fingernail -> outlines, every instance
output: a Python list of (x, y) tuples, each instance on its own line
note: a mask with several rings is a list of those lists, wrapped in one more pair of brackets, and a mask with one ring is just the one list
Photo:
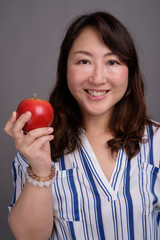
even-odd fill
[(51, 127), (49, 127), (48, 130), (49, 132), (53, 132), (55, 130)]
[(12, 119), (16, 113), (17, 112), (13, 111), (11, 116), (10, 116), (9, 120), (13, 120)]
[(23, 114), (24, 116), (32, 113), (29, 111), (28, 111)]

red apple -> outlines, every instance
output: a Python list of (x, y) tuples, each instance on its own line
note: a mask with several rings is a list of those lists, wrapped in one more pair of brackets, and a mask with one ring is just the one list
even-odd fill
[(25, 99), (22, 101), (20, 103), (17, 109), (17, 119), (24, 113), (28, 111), (30, 111), (32, 114), (31, 118), (25, 125), (23, 129), (26, 132), (28, 132), (34, 129), (44, 127), (48, 127), (52, 124), (54, 116), (54, 111), (50, 103), (47, 101), (41, 99), (37, 99), (36, 96), (36, 94), (34, 94), (34, 97), (29, 99)]

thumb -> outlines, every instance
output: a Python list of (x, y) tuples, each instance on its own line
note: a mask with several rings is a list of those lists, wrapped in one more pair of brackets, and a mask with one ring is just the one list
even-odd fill
[(14, 111), (11, 116), (9, 120), (7, 122), (4, 128), (4, 130), (9, 136), (13, 137), (13, 132), (12, 131), (14, 124), (16, 121), (16, 114), (17, 116), (16, 111)]

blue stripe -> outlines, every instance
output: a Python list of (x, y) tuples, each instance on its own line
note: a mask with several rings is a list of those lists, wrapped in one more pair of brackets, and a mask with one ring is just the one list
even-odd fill
[(127, 168), (126, 181), (126, 195), (127, 199), (128, 209), (129, 213), (128, 211), (129, 217), (128, 215), (129, 219), (128, 219), (129, 221), (129, 231), (130, 239), (133, 240), (134, 240), (134, 228), (133, 213), (133, 205), (130, 193), (130, 172), (131, 164), (131, 160), (128, 160)]
[[(86, 194), (87, 198), (87, 204), (88, 202), (87, 206), (88, 204), (88, 210), (87, 208), (88, 212), (90, 225), (92, 237), (92, 239), (94, 239), (92, 226), (91, 219), (90, 205), (89, 200), (87, 189), (85, 185), (85, 182), (83, 177), (83, 183), (85, 187)], [(86, 227), (87, 234), (87, 238), (85, 236), (85, 239), (90, 239), (89, 238), (88, 232), (88, 228)], [(85, 216), (85, 222), (86, 220), (86, 214)], [(87, 226), (87, 224), (85, 225)]]
[(9, 206), (9, 207), (13, 207), (13, 206), (16, 201), (17, 186), (16, 184), (17, 178), (17, 174), (15, 166), (15, 162), (13, 162), (12, 166), (13, 176), (14, 186), (14, 190), (12, 202)]
[[(157, 224), (160, 225), (160, 211), (157, 216)], [(159, 227), (160, 227), (160, 226), (159, 225)]]
[(88, 177), (89, 180), (93, 191), (94, 191), (96, 198), (96, 209), (95, 209), (97, 213), (98, 219), (97, 223), (99, 231), (100, 237), (101, 240), (105, 239), (105, 237), (103, 225), (102, 216), (101, 201), (97, 188), (92, 175), (90, 170), (86, 161), (86, 159), (85, 155), (82, 150), (81, 151), (80, 149), (83, 160), (84, 164)]
[[(159, 169), (156, 167), (154, 167), (153, 174), (153, 178), (151, 179), (153, 179), (151, 187), (151, 191), (154, 197), (153, 205), (154, 205), (158, 202), (158, 198), (155, 193), (155, 190), (154, 190), (157, 177), (158, 172), (159, 174)], [(157, 215), (157, 223), (159, 223), (159, 219)]]
[[(57, 229), (55, 226), (55, 231), (56, 239), (59, 240)], [(55, 237), (51, 236), (51, 240), (54, 240), (54, 238)], [(50, 239), (49, 238), (49, 240), (50, 240)]]
[(114, 240), (118, 240), (118, 229), (117, 218), (116, 209), (115, 202), (113, 201), (111, 202), (112, 212), (113, 223), (114, 231)]
[[(25, 158), (20, 151), (18, 152), (21, 158), (22, 160), (23, 158), (23, 160), (28, 166), (28, 162)], [(19, 159), (17, 154), (17, 156), (18, 161)], [(19, 163), (22, 165), (20, 162)]]
[[(139, 191), (141, 196), (141, 200), (142, 212), (144, 212), (144, 208), (145, 204), (144, 205), (145, 200), (143, 187), (144, 183), (143, 185), (143, 179), (142, 175), (143, 174), (139, 174), (139, 178), (138, 176), (139, 182), (138, 180), (139, 184)], [(146, 215), (144, 214), (142, 214), (142, 221), (143, 235), (143, 239), (146, 239)], [(141, 166), (142, 162), (141, 157), (142, 159), (141, 153), (140, 153), (137, 158), (138, 164), (137, 162), (139, 171), (141, 173)]]
[(66, 236), (65, 228), (62, 223), (61, 221), (58, 221), (61, 231), (63, 238), (64, 239), (62, 240), (67, 239), (67, 234)]
[(75, 232), (74, 231), (73, 222), (69, 221), (68, 223), (70, 230), (71, 235), (73, 240), (76, 240)]
[[(82, 202), (81, 203), (81, 215), (82, 219), (81, 219), (83, 226), (83, 231), (84, 229), (83, 233), (85, 238), (86, 239), (88, 240), (89, 238), (88, 234), (87, 223), (85, 211), (84, 202), (84, 198), (82, 189), (82, 185), (79, 178), (79, 174), (78, 176), (78, 178), (81, 194), (81, 198)], [(75, 154), (73, 152), (75, 162), (78, 169), (78, 165)], [(83, 176), (82, 174), (82, 180), (84, 184)], [(85, 183), (84, 185), (84, 186), (86, 190)], [(87, 238), (86, 235), (86, 231), (87, 233)]]
[(57, 198), (59, 211), (60, 216), (63, 217), (62, 203), (62, 199), (60, 193), (58, 185), (58, 181), (55, 181), (55, 193)]
[(115, 190), (116, 182), (117, 184), (117, 179), (119, 175), (119, 173), (121, 169), (122, 164), (123, 150), (121, 150), (123, 149), (119, 150), (119, 152), (117, 160), (117, 170), (114, 175), (111, 186), (112, 186), (113, 190)]
[(154, 165), (153, 156), (153, 128), (151, 124), (149, 127), (149, 145), (150, 143), (149, 150), (150, 148), (149, 157), (149, 163), (153, 165)]
[(68, 213), (67, 202), (67, 198), (65, 188), (64, 190), (63, 177), (62, 179), (62, 188), (64, 193), (65, 199), (65, 203), (66, 207), (65, 205), (66, 211), (66, 215), (68, 218)]
[(61, 170), (65, 170), (66, 169), (65, 165), (64, 156), (62, 156), (59, 161), (60, 161), (61, 169)]
[(73, 206), (72, 211), (74, 213), (72, 213), (74, 220), (78, 221), (80, 219), (79, 214), (79, 210), (78, 195), (74, 180), (73, 175), (73, 169), (69, 169), (67, 173), (68, 173), (67, 178), (69, 182), (70, 189), (72, 201)]
[(122, 218), (122, 213), (121, 204), (119, 196), (119, 193), (117, 196), (119, 204), (120, 217), (121, 231), (122, 235), (122, 239), (124, 239), (123, 233), (123, 229)]
[(21, 180), (21, 192), (24, 186), (23, 179), (23, 174), (24, 174), (21, 170), (20, 174)]
[[(146, 174), (146, 185), (144, 185), (146, 190), (148, 202), (148, 209), (150, 209), (152, 204), (151, 198), (150, 197), (150, 193), (151, 187), (150, 188), (147, 186), (151, 186), (151, 183), (150, 184), (151, 178), (151, 172), (149, 171), (148, 170), (148, 166), (146, 166), (146, 168), (144, 172), (144, 178)], [(151, 132), (151, 138), (150, 140), (152, 141), (149, 141), (149, 155), (151, 158), (149, 162), (149, 164), (152, 164), (153, 160), (153, 149), (152, 142), (153, 144), (152, 137), (152, 130)], [(148, 221), (149, 229), (151, 229), (151, 223), (149, 218), (148, 220), (146, 215), (145, 219), (147, 224)], [(150, 232), (150, 239), (151, 237), (151, 230)], [(147, 173), (148, 171), (148, 174)], [(150, 175), (149, 173), (150, 172)]]

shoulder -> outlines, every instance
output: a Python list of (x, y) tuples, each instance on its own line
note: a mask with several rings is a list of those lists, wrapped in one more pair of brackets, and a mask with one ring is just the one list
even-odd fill
[(144, 136), (144, 140), (146, 137), (150, 139), (151, 138), (159, 138), (160, 136), (160, 123), (155, 121), (151, 121), (151, 123), (145, 126)]
[(153, 136), (151, 136), (153, 143), (153, 148), (155, 152), (156, 152), (158, 156), (160, 156), (160, 152), (159, 154), (160, 148), (160, 127), (156, 126), (154, 126), (152, 125), (153, 132)]
[(144, 153), (144, 157), (145, 161), (159, 168), (160, 166), (160, 130), (159, 123), (153, 122), (153, 124), (147, 125), (146, 126), (144, 134), (144, 143), (142, 144), (141, 153), (143, 152)]

